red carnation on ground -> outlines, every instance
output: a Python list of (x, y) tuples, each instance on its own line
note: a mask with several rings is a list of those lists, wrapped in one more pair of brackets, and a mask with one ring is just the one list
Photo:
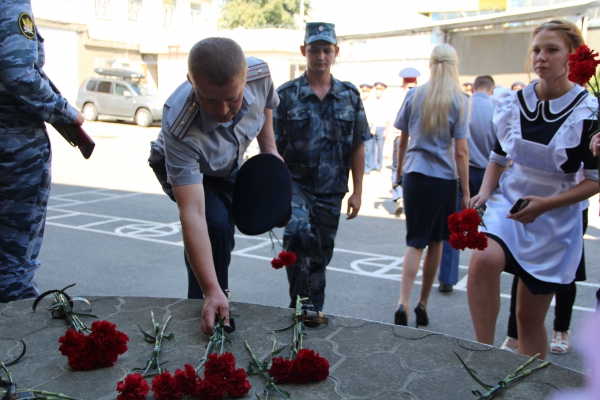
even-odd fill
[(281, 252), (280, 252), (278, 256), (281, 261), (282, 261), (284, 266), (288, 267), (294, 264), (296, 260), (296, 254), (293, 252), (283, 251)]
[(237, 398), (242, 397), (248, 393), (251, 388), (251, 386), (247, 378), (247, 374), (243, 368), (239, 368), (234, 371), (229, 378), (228, 386), (227, 391), (227, 395), (231, 398)]
[(272, 360), (272, 364), (268, 371), (269, 375), (274, 378), (277, 382), (282, 384), (291, 382), (292, 380), (291, 373), (292, 375), (292, 361), (285, 359), (282, 357), (277, 357)]
[(192, 395), (195, 391), (200, 379), (197, 374), (193, 366), (189, 364), (185, 364), (184, 369), (185, 370), (177, 369), (174, 375), (175, 382), (179, 391), (184, 395)]
[(152, 381), (152, 390), (154, 393), (154, 397), (158, 400), (178, 400), (182, 398), (182, 394), (178, 387), (176, 382), (175, 377), (171, 376), (169, 370), (155, 376)]
[(197, 387), (195, 392), (192, 396), (193, 398), (197, 398), (201, 400), (220, 400), (225, 395), (226, 391), (226, 386), (221, 384), (220, 382), (215, 382), (208, 379), (200, 380)]
[(106, 321), (95, 321), (91, 326), (92, 332), (88, 335), (68, 329), (64, 335), (59, 338), (59, 352), (68, 358), (68, 364), (75, 370), (87, 370), (104, 367), (109, 367), (113, 366), (119, 355), (124, 353), (127, 349), (128, 336), (122, 332), (116, 330), (116, 325)]
[(292, 362), (292, 378), (294, 383), (305, 383), (313, 381), (320, 381), (326, 379), (329, 374), (329, 362), (324, 358), (319, 356), (319, 354), (309, 349), (301, 349), (298, 353), (296, 358)]
[(575, 52), (569, 55), (569, 70), (568, 79), (573, 82), (577, 83), (582, 86), (585, 86), (588, 82), (596, 73), (596, 67), (600, 64), (600, 60), (595, 60), (599, 53), (591, 51), (587, 45), (580, 45)]
[(149, 387), (147, 383), (141, 374), (128, 374), (123, 381), (118, 382), (116, 390), (120, 393), (117, 397), (117, 400), (145, 400), (147, 395), (149, 391)]
[(205, 368), (204, 377), (214, 382), (227, 380), (235, 370), (235, 359), (232, 353), (226, 352), (220, 356), (216, 353), (208, 354), (208, 360), (204, 363)]

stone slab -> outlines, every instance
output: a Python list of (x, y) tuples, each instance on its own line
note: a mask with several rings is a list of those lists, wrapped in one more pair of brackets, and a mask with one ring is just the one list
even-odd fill
[[(508, 375), (528, 358), (481, 344), (419, 329), (397, 326), (352, 318), (327, 315), (330, 324), (308, 329), (303, 345), (318, 352), (330, 361), (330, 377), (322, 382), (306, 385), (280, 385), (296, 399), (463, 399), (474, 398), (471, 392), (476, 386), (453, 353), (458, 353), (484, 382), (494, 383)], [(170, 314), (172, 318), (166, 333), (174, 332), (175, 338), (163, 344), (161, 357), (172, 372), (187, 363), (197, 365), (204, 353), (208, 339), (200, 330), (202, 301), (162, 298), (122, 297), (91, 297), (92, 312), (101, 319), (109, 320), (129, 336), (129, 350), (119, 358), (115, 367), (82, 372), (72, 371), (58, 349), (58, 338), (64, 334), (67, 326), (65, 320), (53, 319), (45, 309), (52, 303), (50, 297), (39, 303), (37, 312), (31, 312), (32, 300), (24, 300), (0, 305), (0, 360), (9, 360), (20, 352), (19, 338), (27, 343), (27, 354), (20, 362), (10, 368), (14, 380), (22, 387), (61, 392), (80, 399), (105, 400), (116, 398), (116, 384), (135, 368), (143, 367), (153, 347), (144, 341), (137, 325), (148, 331), (152, 329), (150, 311), (154, 312), (157, 322), (162, 323)], [(238, 368), (249, 366), (250, 358), (243, 341), (248, 340), (256, 356), (263, 360), (269, 356), (274, 338), (281, 347), (292, 341), (292, 330), (273, 331), (291, 325), (293, 310), (245, 303), (231, 303), (231, 312), (236, 315), (237, 331), (229, 335), (233, 343), (225, 348), (236, 356)], [(544, 399), (558, 389), (584, 387), (585, 376), (563, 367), (551, 366), (515, 384), (499, 395), (497, 399)], [(252, 389), (246, 398), (256, 398), (254, 394), (261, 396), (265, 381), (260, 377), (249, 377)], [(88, 326), (94, 321), (87, 319)], [(286, 356), (288, 349), (280, 354)]]

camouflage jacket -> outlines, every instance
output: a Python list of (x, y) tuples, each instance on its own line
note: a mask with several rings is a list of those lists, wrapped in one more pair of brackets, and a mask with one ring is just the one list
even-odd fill
[(45, 62), (43, 39), (38, 32), (32, 15), (30, 0), (1, 0), (0, 5), (0, 132), (17, 131), (25, 129), (44, 127), (43, 122), (52, 122), (72, 123), (77, 118), (76, 110), (68, 104), (66, 99), (52, 90), (48, 77), (44, 73), (42, 69)]
[(351, 165), (352, 147), (371, 138), (360, 93), (354, 85), (332, 78), (332, 86), (322, 102), (316, 95), (309, 84), (305, 73), (298, 78), (284, 84), (277, 89), (280, 99), (280, 104), (274, 112), (274, 131), (278, 149), (291, 172), (293, 181), (312, 194), (342, 194), (348, 191), (347, 182)]

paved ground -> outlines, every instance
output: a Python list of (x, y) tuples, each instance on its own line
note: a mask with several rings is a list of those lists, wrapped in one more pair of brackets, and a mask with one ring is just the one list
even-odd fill
[[(90, 160), (84, 160), (76, 149), (72, 149), (56, 132), (51, 130), (53, 150), (53, 185), (45, 239), (41, 257), (43, 266), (37, 278), (41, 290), (63, 287), (71, 283), (78, 283), (72, 293), (83, 295), (116, 295), (170, 297), (186, 297), (186, 275), (183, 263), (183, 250), (176, 206), (163, 194), (146, 162), (149, 150), (149, 141), (156, 137), (159, 127), (141, 128), (129, 124), (86, 121), (85, 128), (98, 144)], [(394, 203), (389, 198), (390, 170), (385, 169), (366, 176), (362, 209), (359, 217), (351, 221), (341, 220), (334, 257), (329, 268), (325, 312), (391, 323), (399, 291), (399, 282), (403, 257), (405, 229), (403, 220), (393, 216)], [(236, 301), (285, 307), (289, 303), (285, 272), (273, 270), (268, 262), (273, 256), (268, 236), (250, 237), (238, 235), (230, 275), (230, 288)], [(470, 252), (461, 254), (460, 281), (451, 294), (442, 294), (434, 290), (429, 304), (430, 324), (426, 329), (468, 339), (474, 339), (466, 297), (466, 268)], [(588, 281), (578, 285), (578, 294), (572, 322), (575, 342), (578, 323), (584, 315), (593, 310), (600, 274), (597, 267), (600, 256), (600, 225), (597, 196), (590, 203), (590, 225), (585, 243), (588, 272)], [(502, 307), (497, 326), (496, 345), (500, 345), (505, 335), (511, 276), (502, 277)], [(564, 356), (550, 356), (551, 361), (582, 372), (582, 362), (574, 351)], [(548, 331), (552, 330), (553, 307), (547, 319)], [(411, 300), (416, 304), (419, 287), (418, 281)]]

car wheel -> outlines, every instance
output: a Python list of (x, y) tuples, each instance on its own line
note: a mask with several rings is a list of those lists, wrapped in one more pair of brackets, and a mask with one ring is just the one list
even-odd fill
[(153, 120), (151, 113), (146, 109), (142, 108), (136, 112), (135, 119), (135, 121), (137, 125), (143, 127), (147, 127), (152, 124)]
[(87, 103), (83, 106), (82, 111), (82, 113), (85, 119), (89, 121), (93, 121), (97, 120), (98, 116), (98, 113), (96, 107), (91, 103)]

